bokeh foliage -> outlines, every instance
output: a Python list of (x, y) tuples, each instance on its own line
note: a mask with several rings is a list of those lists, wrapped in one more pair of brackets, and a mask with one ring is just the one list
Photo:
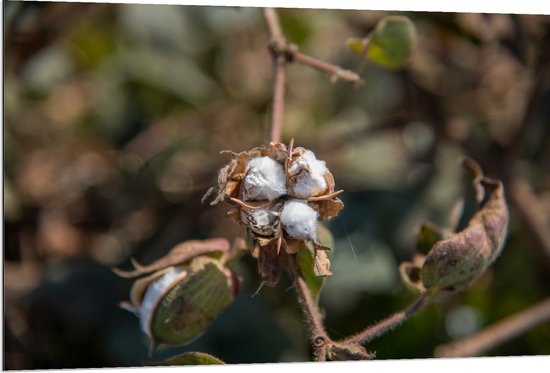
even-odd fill
[[(179, 241), (220, 236), (233, 239), (243, 232), (225, 217), (226, 207), (202, 205), (200, 199), (228, 158), (218, 152), (225, 149), (238, 151), (266, 143), (271, 89), (271, 59), (267, 51), (268, 35), (259, 9), (145, 5), (38, 3), (8, 3), (5, 8), (4, 153), (4, 222), (5, 369), (133, 366), (147, 363), (147, 339), (139, 330), (137, 318), (116, 307), (126, 297), (131, 283), (117, 278), (109, 268), (128, 265), (130, 255), (145, 264), (163, 255)], [(535, 192), (546, 217), (550, 214), (550, 55), (550, 16), (406, 13), (417, 28), (418, 41), (406, 69), (387, 72), (345, 48), (346, 38), (367, 36), (386, 12), (284, 9), (279, 13), (287, 38), (306, 53), (359, 72), (367, 84), (355, 89), (342, 82), (333, 85), (323, 73), (290, 64), (283, 137), (313, 150), (332, 170), (346, 207), (328, 226), (336, 238), (331, 260), (334, 275), (325, 282), (320, 302), (327, 315), (326, 324), (332, 337), (341, 338), (409, 304), (411, 297), (398, 280), (398, 264), (412, 256), (418, 230), (425, 219), (444, 226), (454, 203), (468, 185), (458, 162), (463, 155), (473, 156), (493, 178), (514, 175), (526, 181)], [(550, 263), (511, 203), (511, 231), (501, 258), (476, 284), (464, 292), (441, 299), (394, 332), (367, 346), (383, 359), (431, 357), (435, 346), (479, 330), (550, 295)], [(154, 361), (187, 351), (205, 351), (228, 363), (306, 361), (311, 357), (305, 328), (288, 279), (251, 297), (260, 282), (254, 260), (247, 256), (233, 266), (246, 280), (241, 295), (198, 341), (184, 348), (160, 349)], [(550, 325), (543, 325), (491, 351), (487, 355), (550, 354)]]

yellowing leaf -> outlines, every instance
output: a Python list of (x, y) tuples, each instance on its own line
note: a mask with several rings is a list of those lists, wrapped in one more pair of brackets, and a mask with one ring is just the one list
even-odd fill
[(406, 64), (412, 53), (413, 47), (416, 37), (416, 28), (409, 18), (402, 16), (387, 16), (382, 19), (370, 35), (366, 38), (351, 38), (346, 41), (347, 47), (356, 53), (364, 56), (371, 61), (383, 67), (391, 69), (397, 69), (402, 67)]

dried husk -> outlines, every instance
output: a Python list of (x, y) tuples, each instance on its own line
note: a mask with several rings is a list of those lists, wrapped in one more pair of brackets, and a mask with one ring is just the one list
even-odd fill
[(257, 245), (254, 251), (255, 256), (258, 258), (258, 271), (262, 279), (262, 282), (260, 287), (264, 285), (271, 286), (275, 286), (278, 282), (283, 272), (288, 266), (288, 255), (284, 252), (277, 252), (278, 243), (276, 238), (272, 239), (266, 239), (258, 238), (256, 241)]

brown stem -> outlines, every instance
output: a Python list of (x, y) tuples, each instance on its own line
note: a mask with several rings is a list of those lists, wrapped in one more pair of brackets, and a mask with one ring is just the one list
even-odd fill
[(268, 27), (271, 38), (275, 42), (283, 44), (285, 40), (276, 11), (272, 8), (264, 8), (263, 10), (265, 19)]
[(326, 357), (326, 353), (328, 348), (333, 342), (327, 334), (324, 327), (316, 304), (307, 285), (298, 272), (297, 266), (294, 257), (290, 256), (289, 261), (291, 273), (296, 287), (303, 313), (307, 321), (310, 328), (310, 337), (314, 351), (314, 355), (317, 361), (324, 361)]
[(284, 100), (285, 90), (286, 72), (285, 70), (286, 60), (285, 56), (281, 55), (274, 56), (274, 74), (273, 95), (273, 99), (271, 121), (270, 141), (276, 143), (280, 143), (282, 139), (282, 122), (284, 110)]
[(354, 84), (359, 85), (363, 83), (363, 82), (359, 75), (352, 71), (343, 69), (341, 67), (322, 61), (310, 56), (303, 54), (299, 52), (292, 53), (293, 60), (309, 66), (314, 68), (331, 74), (336, 78), (348, 81)]
[(286, 43), (277, 14), (273, 8), (264, 8), (264, 15), (270, 34), (271, 40), (270, 47), (273, 57), (274, 70), (273, 73), (273, 98), (270, 127), (270, 141), (276, 143), (281, 143), (282, 134), (282, 122), (284, 110), (285, 83), (286, 79), (286, 69), (287, 57), (284, 51)]
[(367, 343), (388, 332), (400, 325), (409, 318), (425, 307), (428, 303), (430, 298), (429, 294), (426, 292), (419, 297), (414, 303), (405, 310), (397, 313), (369, 327), (355, 335), (340, 341), (341, 344), (363, 343)]
[(438, 346), (434, 352), (434, 357), (459, 357), (478, 356), (494, 347), (499, 345), (520, 335), (533, 327), (546, 321), (550, 320), (550, 298), (547, 299), (529, 308), (498, 322), (493, 325), (470, 337), (444, 345)]

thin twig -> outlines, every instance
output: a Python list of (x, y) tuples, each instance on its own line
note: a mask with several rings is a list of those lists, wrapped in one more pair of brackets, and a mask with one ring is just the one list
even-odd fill
[(460, 357), (477, 356), (522, 334), (534, 327), (546, 321), (550, 320), (550, 298), (547, 299), (533, 306), (494, 324), (478, 333), (470, 337), (444, 345), (438, 346), (434, 352), (434, 357)]
[(264, 17), (266, 21), (269, 30), (270, 36), (272, 40), (278, 43), (284, 43), (285, 40), (276, 11), (272, 8), (264, 8)]
[(430, 297), (427, 292), (422, 295), (410, 306), (405, 311), (398, 312), (387, 318), (369, 327), (355, 335), (338, 342), (343, 344), (360, 343), (367, 343), (388, 332), (400, 325), (409, 318), (425, 307), (429, 303)]
[(310, 56), (303, 54), (299, 52), (292, 53), (293, 60), (322, 71), (332, 74), (333, 77), (347, 81), (359, 86), (363, 81), (358, 74), (352, 71), (343, 69), (341, 67), (322, 61)]
[(286, 69), (287, 57), (284, 53), (286, 43), (277, 14), (273, 8), (264, 8), (264, 15), (270, 34), (271, 40), (270, 47), (273, 57), (274, 70), (273, 73), (273, 98), (270, 128), (270, 141), (276, 143), (280, 143), (282, 138), (282, 122), (284, 110), (285, 83), (286, 79)]
[(286, 78), (286, 73), (285, 69), (286, 63), (286, 58), (282, 55), (278, 55), (274, 57), (274, 71), (273, 98), (271, 122), (270, 141), (274, 143), (280, 143), (282, 140), (282, 125), (284, 109), (285, 84)]

